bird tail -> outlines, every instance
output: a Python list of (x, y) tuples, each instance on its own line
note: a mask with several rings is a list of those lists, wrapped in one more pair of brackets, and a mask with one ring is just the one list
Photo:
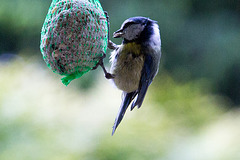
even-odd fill
[(133, 92), (129, 93), (123, 92), (123, 100), (118, 113), (116, 118), (115, 121), (112, 132), (112, 136), (114, 134), (116, 129), (122, 120), (128, 107), (131, 102), (135, 97), (136, 96), (136, 92)]
[(146, 83), (148, 82), (144, 83), (143, 83), (139, 90), (137, 94), (138, 95), (136, 99), (134, 101), (131, 106), (131, 110), (130, 108), (131, 112), (135, 107), (135, 106), (139, 106), (137, 107), (140, 108), (142, 104), (146, 94), (148, 88), (151, 83), (152, 82)]

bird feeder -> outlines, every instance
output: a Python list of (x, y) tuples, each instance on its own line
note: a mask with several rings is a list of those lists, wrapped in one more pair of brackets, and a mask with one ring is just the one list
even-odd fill
[(65, 76), (62, 80), (63, 84), (67, 85), (73, 80), (80, 77), (92, 69), (96, 66), (100, 59), (106, 51), (107, 47), (107, 41), (108, 27), (106, 15), (105, 15), (100, 3), (99, 0), (53, 0), (50, 6), (49, 10), (42, 28), (41, 35), (40, 49), (44, 60), (49, 68), (54, 72), (59, 74)]

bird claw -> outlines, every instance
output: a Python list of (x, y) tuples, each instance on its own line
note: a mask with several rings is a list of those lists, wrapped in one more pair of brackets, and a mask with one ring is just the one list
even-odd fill
[(108, 48), (114, 50), (115, 50), (119, 47), (117, 45), (110, 40), (108, 40)]
[(107, 73), (106, 72), (105, 77), (108, 79), (114, 79), (115, 76), (113, 74)]

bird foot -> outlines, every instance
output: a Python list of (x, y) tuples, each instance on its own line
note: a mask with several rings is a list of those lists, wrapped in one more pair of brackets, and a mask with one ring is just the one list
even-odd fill
[(106, 72), (105, 77), (108, 79), (114, 79), (115, 77), (113, 74), (107, 73)]

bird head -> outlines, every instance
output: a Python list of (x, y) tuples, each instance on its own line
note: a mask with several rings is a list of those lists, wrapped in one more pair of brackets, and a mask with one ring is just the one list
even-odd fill
[(151, 32), (153, 31), (151, 31), (153, 24), (156, 24), (156, 21), (154, 21), (148, 18), (144, 17), (133, 17), (124, 21), (120, 29), (115, 32), (114, 31), (113, 37), (116, 38), (122, 38), (126, 41), (135, 41), (139, 39), (144, 37), (145, 38), (150, 37), (152, 33)]

